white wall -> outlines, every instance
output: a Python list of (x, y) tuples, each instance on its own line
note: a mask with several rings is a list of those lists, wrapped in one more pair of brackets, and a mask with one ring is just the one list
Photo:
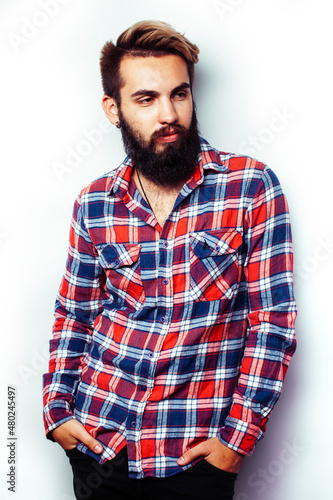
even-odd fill
[[(293, 223), (296, 285), (299, 313), (297, 328), (299, 345), (286, 380), (284, 392), (270, 420), (266, 437), (258, 446), (254, 455), (246, 461), (239, 478), (235, 500), (311, 500), (329, 497), (331, 490), (332, 409), (329, 385), (332, 347), (331, 292), (333, 257), (332, 198), (332, 162), (330, 156), (332, 101), (332, 10), (330, 0), (167, 0), (120, 1), (102, 0), (0, 0), (1, 34), (1, 211), (0, 230), (2, 334), (1, 381), (0, 498), (72, 500), (71, 475), (67, 461), (60, 448), (44, 439), (42, 422), (41, 377), (47, 366), (47, 350), (53, 319), (53, 305), (66, 258), (68, 231), (73, 202), (80, 189), (93, 179), (119, 164), (123, 157), (120, 135), (115, 129), (99, 133), (100, 143), (84, 149), (87, 134), (102, 126), (104, 116), (100, 104), (102, 94), (98, 62), (100, 49), (106, 40), (113, 39), (134, 22), (147, 18), (165, 20), (184, 33), (202, 49), (195, 88), (202, 135), (221, 150), (248, 153), (268, 163), (278, 175), (289, 200)], [(17, 394), (17, 492), (15, 496), (7, 490), (5, 475), (9, 472), (6, 423), (7, 385), (15, 385)], [(74, 150), (80, 150), (75, 161), (65, 157)], [(59, 173), (59, 163), (68, 170)]]

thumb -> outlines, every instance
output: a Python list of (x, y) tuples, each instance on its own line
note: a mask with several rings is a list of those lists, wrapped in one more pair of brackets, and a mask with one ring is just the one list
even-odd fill
[(76, 436), (76, 438), (84, 444), (93, 452), (97, 454), (98, 454), (102, 453), (103, 449), (103, 448), (100, 442), (93, 438), (87, 431), (83, 425), (79, 425), (81, 426), (77, 429)]
[(202, 456), (206, 456), (205, 443), (206, 442), (203, 442), (189, 450), (184, 453), (177, 461), (178, 465), (182, 466), (187, 465), (197, 458)]

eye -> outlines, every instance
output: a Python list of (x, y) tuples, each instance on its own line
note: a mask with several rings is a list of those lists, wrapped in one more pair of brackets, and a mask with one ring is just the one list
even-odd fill
[(173, 97), (174, 98), (179, 99), (177, 100), (182, 100), (186, 98), (188, 93), (186, 92), (188, 91), (183, 90), (181, 91), (180, 91), (174, 94)]
[(148, 105), (152, 103), (154, 99), (152, 98), (154, 97), (148, 96), (143, 98), (142, 98), (137, 101), (139, 105), (140, 104), (143, 105)]

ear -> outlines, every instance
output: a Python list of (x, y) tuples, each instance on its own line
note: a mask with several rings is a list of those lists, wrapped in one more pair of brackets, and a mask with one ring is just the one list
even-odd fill
[(102, 106), (105, 113), (107, 117), (114, 126), (118, 121), (119, 123), (119, 115), (117, 103), (116, 103), (115, 99), (110, 97), (106, 95), (104, 95), (102, 99)]

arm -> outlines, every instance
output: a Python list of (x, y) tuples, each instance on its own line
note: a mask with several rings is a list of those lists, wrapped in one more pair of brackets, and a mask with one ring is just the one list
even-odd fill
[(287, 203), (276, 176), (267, 167), (262, 175), (262, 179), (258, 182), (245, 218), (245, 239), (247, 247), (247, 255), (244, 267), (244, 273), (248, 288), (248, 297), (249, 307), (247, 340), (236, 390), (234, 394), (232, 407), (219, 436), (221, 443), (242, 454), (251, 454), (258, 440), (263, 436), (269, 416), (281, 393), (283, 383), (289, 363), (296, 347), (294, 325), (296, 317), (296, 307), (293, 292), (293, 261), (290, 223)]
[(248, 207), (245, 219), (245, 241), (247, 252), (244, 267), (244, 276), (247, 283), (249, 309), (247, 339), (238, 381), (229, 415), (217, 438), (210, 439), (185, 453), (179, 465), (185, 465), (198, 456), (204, 456), (219, 468), (232, 472), (238, 472), (242, 462), (242, 457), (253, 452), (256, 443), (264, 433), (269, 416), (280, 395), (287, 368), (296, 346), (294, 334), (294, 324), (296, 316), (296, 308), (293, 294), (292, 277), (292, 246), (288, 207), (277, 179), (271, 171), (266, 168), (260, 180), (252, 184), (252, 201)]
[[(44, 423), (47, 435), (66, 446), (63, 440), (63, 431), (69, 428), (69, 434), (77, 434), (78, 425), (82, 427), (79, 432), (81, 438), (84, 428), (79, 422), (68, 422), (74, 419), (73, 413), (76, 391), (81, 375), (82, 360), (89, 350), (92, 336), (94, 320), (101, 311), (101, 298), (103, 287), (103, 277), (97, 258), (97, 253), (85, 226), (82, 211), (79, 199), (75, 202), (70, 233), (70, 243), (66, 271), (61, 283), (55, 309), (55, 321), (53, 331), (53, 338), (50, 342), (50, 355), (49, 372), (44, 375)], [(68, 435), (67, 447), (74, 447)], [(57, 428), (57, 433), (49, 434)]]

